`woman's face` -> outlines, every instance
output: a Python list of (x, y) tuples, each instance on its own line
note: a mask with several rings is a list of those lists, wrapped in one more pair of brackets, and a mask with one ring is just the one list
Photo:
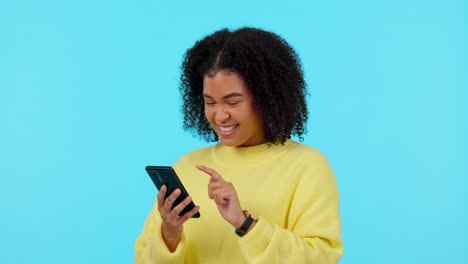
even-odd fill
[(257, 145), (265, 142), (263, 122), (262, 116), (255, 104), (255, 99), (242, 77), (238, 74), (225, 70), (223, 70), (216, 73), (214, 77), (205, 76), (203, 82), (203, 95), (205, 103), (205, 115), (215, 132), (219, 137), (222, 143), (227, 146), (244, 147)]

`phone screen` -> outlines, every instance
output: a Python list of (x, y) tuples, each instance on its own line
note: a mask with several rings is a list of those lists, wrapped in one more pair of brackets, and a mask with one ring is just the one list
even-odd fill
[[(188, 193), (172, 167), (166, 166), (147, 166), (146, 170), (158, 190), (164, 185), (168, 186), (167, 187), (167, 191), (165, 197), (166, 198), (177, 188), (181, 190), (181, 194), (179, 196), (174, 202), (171, 207), (172, 209), (182, 202), (188, 195)], [(192, 200), (178, 215), (181, 216), (195, 207), (195, 205)], [(191, 218), (200, 218), (200, 213), (198, 212)]]

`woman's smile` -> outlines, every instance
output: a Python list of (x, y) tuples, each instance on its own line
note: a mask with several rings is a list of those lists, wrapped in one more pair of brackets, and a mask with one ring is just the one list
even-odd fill
[(232, 126), (218, 126), (220, 134), (224, 136), (228, 136), (232, 134), (236, 131), (239, 126), (240, 125), (234, 125)]

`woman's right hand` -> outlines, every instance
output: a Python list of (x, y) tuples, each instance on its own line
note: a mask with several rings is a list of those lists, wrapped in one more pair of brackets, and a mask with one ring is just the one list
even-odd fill
[(175, 251), (180, 240), (181, 235), (183, 230), (183, 224), (196, 213), (199, 211), (200, 207), (198, 206), (195, 207), (190, 211), (181, 216), (179, 214), (192, 200), (191, 196), (186, 197), (181, 203), (172, 209), (171, 210), (172, 205), (181, 193), (180, 189), (177, 189), (172, 192), (167, 199), (164, 199), (167, 191), (166, 185), (163, 185), (160, 190), (157, 196), (158, 206), (158, 210), (161, 216), (162, 220), (162, 235), (165, 242), (168, 248), (171, 252)]

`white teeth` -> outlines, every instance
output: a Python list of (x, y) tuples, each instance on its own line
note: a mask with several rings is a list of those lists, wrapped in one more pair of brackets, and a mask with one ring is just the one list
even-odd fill
[(234, 129), (237, 125), (233, 125), (235, 126), (223, 127), (219, 126), (219, 129), (224, 132), (228, 132)]

